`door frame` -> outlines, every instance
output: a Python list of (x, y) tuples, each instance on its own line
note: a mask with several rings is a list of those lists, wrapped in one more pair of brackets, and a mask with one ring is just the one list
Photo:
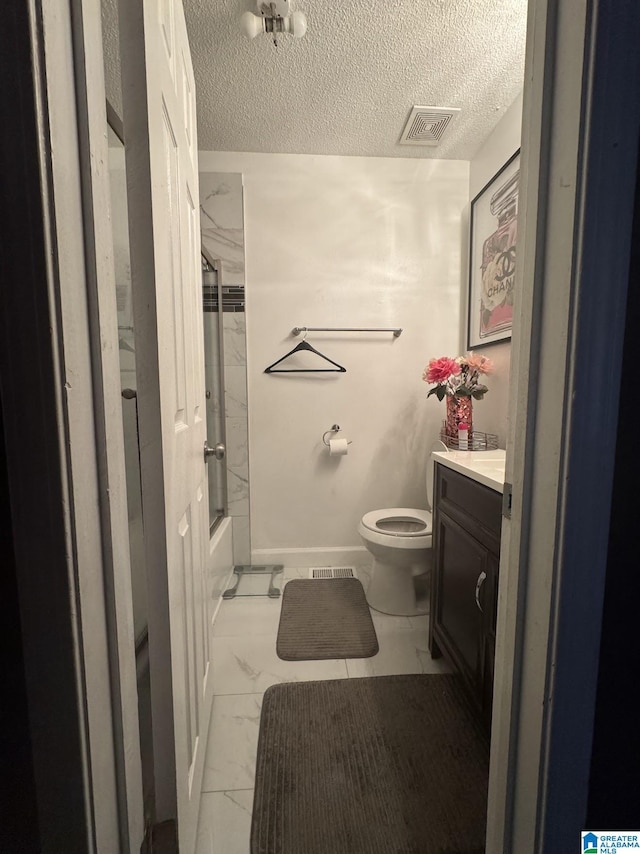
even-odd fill
[[(25, 683), (31, 738), (30, 750), (38, 818), (38, 849), (46, 853), (63, 850), (94, 851), (98, 839), (118, 842), (112, 763), (107, 756), (102, 767), (104, 799), (101, 816), (95, 816), (89, 774), (89, 700), (84, 680), (84, 662), (102, 663), (92, 648), (81, 651), (80, 591), (76, 576), (79, 552), (74, 546), (75, 524), (71, 500), (64, 385), (64, 344), (60, 337), (58, 278), (51, 251), (55, 243), (55, 221), (52, 210), (50, 148), (46, 125), (43, 26), (35, 3), (15, 4), (0, 26), (0, 66), (5, 84), (0, 90), (2, 114), (13, 118), (10, 131), (0, 135), (0, 168), (2, 172), (0, 265), (4, 281), (20, 282), (20, 287), (3, 288), (0, 306), (0, 404), (3, 408), (10, 516), (22, 638)], [(60, 785), (60, 768), (66, 768), (66, 785)], [(25, 841), (14, 840), (15, 851)], [(85, 383), (76, 392), (86, 395)]]
[[(530, 0), (522, 129), (520, 240), (516, 287), (520, 297), (514, 322), (506, 480), (513, 485), (512, 516), (503, 527), (486, 854), (553, 854), (577, 848), (586, 817), (616, 435), (640, 122), (640, 64), (636, 50), (640, 35), (640, 15), (634, 0), (620, 0), (614, 12), (605, 0)], [(602, 301), (602, 283), (607, 282), (607, 302)]]
[(29, 0), (8, 10), (9, 29), (3, 59), (15, 77), (15, 126), (3, 135), (3, 175), (11, 177), (4, 208), (5, 234), (18, 233), (3, 245), (4, 260), (15, 282), (3, 325), (0, 368), (14, 536), (42, 851), (139, 851), (144, 836), (135, 661), (119, 374), (116, 302), (111, 237), (105, 104), (99, 0)]

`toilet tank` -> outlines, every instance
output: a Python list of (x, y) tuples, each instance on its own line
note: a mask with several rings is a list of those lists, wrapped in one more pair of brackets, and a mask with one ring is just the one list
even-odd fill
[(426, 467), (426, 491), (428, 506), (429, 510), (433, 510), (433, 486), (434, 464), (430, 452)]

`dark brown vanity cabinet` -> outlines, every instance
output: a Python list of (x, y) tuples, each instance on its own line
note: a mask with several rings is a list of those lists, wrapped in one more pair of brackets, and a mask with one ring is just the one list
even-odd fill
[(456, 671), (460, 673), (485, 723), (490, 726), (494, 664), (502, 498), (501, 494), (440, 464), (435, 464), (433, 546), (434, 560), (431, 585), (430, 650), (434, 659), (443, 654)]

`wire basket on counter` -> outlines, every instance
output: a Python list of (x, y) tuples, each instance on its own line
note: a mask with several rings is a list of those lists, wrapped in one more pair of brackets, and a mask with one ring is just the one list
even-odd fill
[[(474, 430), (470, 437), (465, 440), (466, 446), (462, 450), (477, 451), (486, 451), (498, 449), (498, 435)], [(447, 423), (445, 419), (442, 425), (440, 433), (440, 439), (447, 447), (453, 450), (461, 450), (458, 438), (447, 435), (446, 429)]]

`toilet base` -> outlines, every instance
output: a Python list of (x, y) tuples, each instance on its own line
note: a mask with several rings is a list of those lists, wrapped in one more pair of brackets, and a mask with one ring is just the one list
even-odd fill
[(367, 601), (371, 608), (385, 614), (401, 616), (414, 616), (425, 615), (429, 613), (429, 602), (421, 599), (418, 603), (416, 592), (415, 577), (425, 575), (425, 569), (424, 562), (402, 566), (381, 561), (374, 557), (371, 581), (366, 595)]

